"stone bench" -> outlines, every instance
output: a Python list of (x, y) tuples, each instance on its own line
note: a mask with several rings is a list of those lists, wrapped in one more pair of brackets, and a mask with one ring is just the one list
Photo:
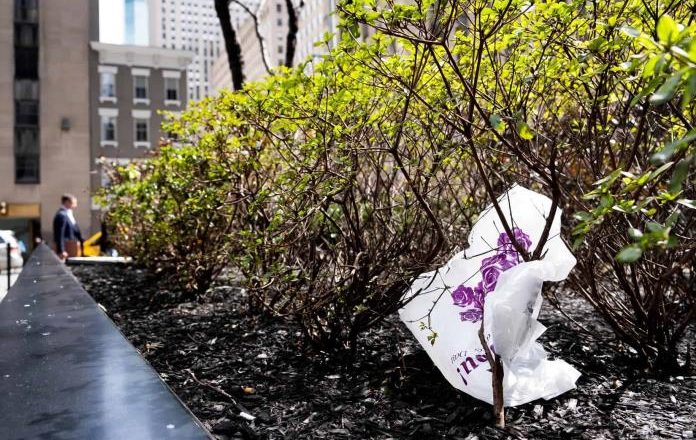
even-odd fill
[(208, 439), (212, 438), (193, 415), (161, 379), (47, 246), (41, 245), (32, 255), (16, 282), (0, 305), (0, 439), (112, 439), (116, 440), (165, 439)]

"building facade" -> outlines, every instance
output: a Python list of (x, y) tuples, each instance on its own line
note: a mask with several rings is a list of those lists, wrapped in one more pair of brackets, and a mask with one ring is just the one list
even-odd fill
[(11, 229), (30, 247), (39, 236), (50, 242), (53, 215), (60, 205), (60, 196), (65, 192), (75, 194), (80, 202), (75, 212), (76, 219), (87, 234), (94, 228), (90, 221), (90, 123), (89, 96), (89, 41), (98, 35), (98, 10), (94, 1), (88, 0), (0, 0), (0, 202), (4, 208), (0, 214), (0, 229)]
[(194, 58), (187, 70), (188, 86), (188, 98), (192, 100), (199, 100), (211, 94), (212, 90), (210, 79), (212, 75), (212, 63), (224, 49), (220, 42), (221, 34), (219, 22), (215, 10), (213, 0), (149, 0), (149, 21), (150, 45), (170, 49), (184, 50), (194, 53)]
[(125, 44), (134, 45), (149, 45), (149, 26), (148, 13), (149, 15), (147, 0), (125, 0), (124, 7), (124, 34)]
[[(338, 24), (338, 18), (335, 14), (336, 8), (336, 0), (304, 0), (304, 6), (299, 10), (298, 25), (298, 30), (296, 50), (294, 61), (298, 64), (309, 59), (314, 60), (328, 53), (330, 49), (337, 44)], [(328, 45), (321, 45), (315, 46), (316, 43), (324, 40), (326, 33), (335, 34)]]
[[(90, 106), (91, 110), (91, 193), (95, 193), (108, 182), (102, 167), (104, 163), (123, 163), (148, 157), (158, 145), (163, 135), (160, 128), (164, 116), (161, 111), (170, 111), (178, 115), (187, 105), (187, 83), (186, 70), (194, 56), (191, 52), (153, 47), (111, 44), (92, 42), (91, 47), (95, 55), (91, 67)], [(98, 225), (101, 212), (98, 206), (92, 204), (91, 221)]]

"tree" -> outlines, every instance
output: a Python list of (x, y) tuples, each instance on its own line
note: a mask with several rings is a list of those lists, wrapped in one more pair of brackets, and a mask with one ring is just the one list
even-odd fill
[(286, 39), (286, 47), (285, 66), (289, 68), (293, 67), (294, 58), (296, 49), (297, 34), (299, 29), (298, 24), (298, 12), (304, 5), (304, 1), (301, 0), (296, 9), (293, 0), (285, 0), (286, 9), (288, 17), (288, 31)]
[[(234, 90), (240, 90), (244, 85), (243, 64), (243, 56), (237, 35), (231, 23), (231, 18), (229, 10), (229, 5), (234, 3), (242, 8), (254, 22), (255, 32), (260, 47), (262, 62), (267, 73), (272, 73), (265, 40), (260, 31), (260, 23), (257, 15), (248, 4), (240, 0), (215, 0), (215, 8), (221, 27), (231, 73)], [(304, 5), (305, 1), (301, 0), (296, 7), (293, 0), (285, 0), (288, 28), (284, 61), (284, 66), (292, 68), (295, 56), (299, 16), (298, 12)]]
[(229, 9), (230, 0), (215, 0), (215, 9), (220, 23), (226, 50), (228, 57), (228, 61), (234, 90), (241, 90), (244, 82), (243, 69), (243, 64), (241, 48), (237, 40), (236, 33), (232, 25)]

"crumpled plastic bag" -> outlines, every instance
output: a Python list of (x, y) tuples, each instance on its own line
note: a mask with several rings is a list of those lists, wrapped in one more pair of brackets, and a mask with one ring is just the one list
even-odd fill
[[(404, 297), (406, 304), (399, 312), (401, 318), (452, 386), (474, 397), (492, 404), (493, 400), (490, 367), (479, 337), (482, 319), (486, 339), (491, 349), (501, 357), (504, 369), (503, 392), (505, 406), (517, 406), (540, 398), (549, 399), (574, 388), (580, 373), (562, 360), (548, 360), (546, 352), (536, 340), (546, 329), (537, 319), (542, 303), (541, 287), (544, 281), (560, 281), (566, 278), (577, 261), (560, 237), (561, 211), (557, 210), (540, 260), (525, 262), (516, 250), (492, 205), (483, 211), (469, 236), (469, 248), (455, 255), (444, 267), (417, 277)], [(531, 253), (541, 237), (551, 206), (551, 200), (545, 196), (516, 185), (497, 200), (519, 244)]]

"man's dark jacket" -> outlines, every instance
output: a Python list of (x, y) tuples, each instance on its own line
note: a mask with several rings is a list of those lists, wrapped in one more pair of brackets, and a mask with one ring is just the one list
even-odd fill
[(60, 208), (55, 215), (53, 222), (54, 241), (56, 244), (56, 252), (59, 254), (65, 251), (65, 240), (75, 240), (80, 242), (84, 241), (77, 223), (73, 224), (68, 216), (67, 210), (64, 208)]

